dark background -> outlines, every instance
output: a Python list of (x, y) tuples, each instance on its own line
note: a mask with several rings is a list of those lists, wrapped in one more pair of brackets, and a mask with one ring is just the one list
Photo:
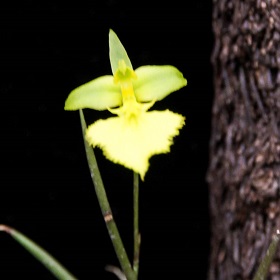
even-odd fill
[[(1, 136), (0, 203), (0, 223), (15, 227), (44, 247), (58, 259), (79, 279), (117, 279), (103, 269), (106, 264), (118, 265), (94, 192), (85, 156), (78, 112), (67, 112), (63, 110), (65, 100), (72, 89), (96, 77), (111, 73), (108, 52), (108, 33), (110, 27), (115, 31), (124, 45), (135, 68), (144, 65), (159, 65), (168, 64), (176, 66), (188, 80), (188, 86), (157, 103), (152, 109), (167, 109), (186, 115), (186, 124), (168, 155), (157, 155), (150, 160), (151, 165), (144, 182), (140, 186), (140, 227), (142, 238), (139, 279), (206, 279), (209, 245), (209, 231), (208, 196), (205, 175), (208, 164), (208, 152), (213, 94), (210, 58), (213, 42), (211, 27), (211, 1), (173, 1), (156, 3), (152, 1), (124, 2), (112, 0), (86, 2), (78, 1), (65, 3), (50, 1), (44, 4), (39, 1), (25, 1), (21, 4), (13, 3), (0, 7)], [(116, 222), (131, 257), (132, 250), (132, 172), (105, 160), (100, 150), (95, 151)], [(0, 233), (0, 267), (1, 279), (17, 279), (18, 275), (25, 279), (55, 279), (47, 270), (5, 233)], [(99, 118), (109, 117), (110, 113), (85, 110), (86, 121), (90, 123)]]

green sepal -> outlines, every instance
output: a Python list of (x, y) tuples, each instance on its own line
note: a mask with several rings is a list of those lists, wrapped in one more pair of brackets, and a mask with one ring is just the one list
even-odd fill
[(120, 106), (122, 103), (121, 91), (119, 85), (114, 84), (113, 80), (113, 76), (108, 75), (106, 76), (102, 76), (91, 81), (85, 84), (78, 87), (71, 92), (66, 100), (64, 110), (74, 110), (88, 108), (98, 110), (104, 110), (115, 107)]
[(124, 47), (114, 31), (110, 29), (109, 34), (109, 54), (112, 72), (114, 75), (115, 73), (119, 67), (119, 61), (123, 60), (128, 67), (132, 69), (133, 69), (131, 62)]
[(161, 100), (171, 93), (187, 85), (187, 81), (179, 70), (172, 66), (166, 65), (164, 66), (143, 66), (136, 69), (135, 71), (137, 78), (136, 80), (133, 80), (133, 84), (136, 98), (139, 102), (148, 102), (153, 100), (156, 101)]

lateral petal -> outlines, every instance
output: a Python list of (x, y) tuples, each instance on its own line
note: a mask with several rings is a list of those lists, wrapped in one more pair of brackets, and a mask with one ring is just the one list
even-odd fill
[(187, 85), (187, 81), (179, 70), (172, 66), (166, 65), (164, 66), (143, 66), (136, 69), (135, 72), (137, 79), (133, 81), (134, 88), (137, 101), (142, 102), (146, 102), (154, 100), (161, 100), (171, 93)]
[(122, 100), (120, 87), (113, 82), (113, 76), (109, 75), (105, 75), (107, 76), (102, 76), (91, 81), (78, 87), (71, 92), (68, 97), (65, 103), (65, 110), (74, 110), (88, 108), (98, 110), (103, 110), (114, 107), (122, 105)]

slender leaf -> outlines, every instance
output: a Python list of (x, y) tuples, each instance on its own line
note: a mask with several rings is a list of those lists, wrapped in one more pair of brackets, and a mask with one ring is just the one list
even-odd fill
[(0, 225), (0, 231), (4, 231), (9, 234), (20, 244), (49, 270), (57, 279), (62, 280), (78, 280), (65, 268), (51, 255), (45, 250), (29, 238), (18, 231), (12, 228), (5, 225)]

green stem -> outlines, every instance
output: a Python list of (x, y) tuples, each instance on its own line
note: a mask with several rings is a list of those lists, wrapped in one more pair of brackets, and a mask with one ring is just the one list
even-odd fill
[(60, 263), (51, 255), (40, 246), (26, 236), (21, 233), (13, 228), (10, 227), (6, 225), (0, 225), (0, 231), (3, 231), (9, 234), (20, 244), (49, 270), (57, 279), (62, 280), (77, 280), (77, 278), (72, 275), (67, 269), (63, 267), (61, 263)]
[(136, 275), (138, 275), (139, 265), (140, 244), (139, 222), (139, 176), (138, 174), (134, 172), (133, 187), (134, 216), (134, 249), (133, 268), (134, 272), (135, 270)]
[(262, 280), (267, 278), (267, 275), (271, 264), (275, 255), (278, 245), (280, 238), (280, 233), (278, 229), (276, 233), (272, 236), (272, 240), (268, 249), (265, 256), (261, 262), (259, 267), (253, 279), (256, 280)]
[(79, 110), (84, 141), (86, 153), (87, 158), (92, 180), (94, 185), (97, 197), (107, 228), (110, 237), (112, 242), (117, 256), (123, 271), (126, 276), (127, 280), (136, 280), (136, 275), (134, 271), (133, 271), (122, 241), (111, 211), (102, 179), (99, 170), (92, 146), (91, 148), (85, 138), (86, 128), (87, 128), (82, 110)]

